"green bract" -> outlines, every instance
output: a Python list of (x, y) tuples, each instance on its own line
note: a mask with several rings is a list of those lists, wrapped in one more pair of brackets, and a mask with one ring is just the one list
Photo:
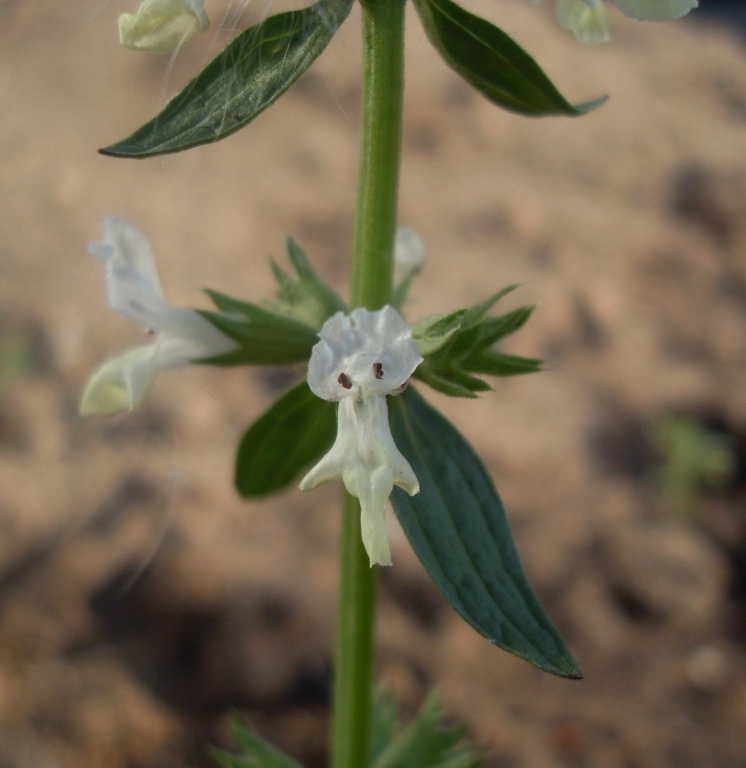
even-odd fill
[(278, 284), (277, 300), (268, 304), (276, 312), (305, 323), (316, 329), (320, 329), (326, 320), (337, 312), (346, 310), (345, 303), (316, 273), (302, 250), (292, 239), (288, 238), (286, 243), (289, 259), (296, 276), (292, 277), (283, 271), (276, 263), (272, 261), (272, 269)]
[[(438, 697), (431, 692), (411, 723), (403, 728), (395, 698), (379, 690), (374, 697), (371, 724), (372, 736), (370, 762), (359, 768), (476, 768), (484, 762), (477, 749), (464, 738), (466, 730), (464, 726), (451, 724)], [(221, 768), (302, 768), (300, 764), (265, 741), (255, 732), (234, 717), (231, 721), (231, 730), (240, 753), (234, 754), (218, 749), (211, 749), (212, 760)]]
[(317, 339), (315, 329), (306, 324), (251, 303), (244, 302), (208, 289), (207, 293), (221, 313), (203, 310), (197, 312), (225, 335), (237, 342), (239, 348), (233, 352), (201, 360), (210, 364), (227, 366), (234, 365), (284, 365), (307, 361), (310, 356), (311, 350)]
[(495, 343), (522, 327), (531, 315), (534, 307), (522, 307), (499, 317), (487, 317), (487, 313), (499, 299), (517, 287), (509, 286), (475, 307), (435, 316), (418, 322), (413, 327), (413, 334), (425, 361), (415, 370), (414, 377), (445, 394), (458, 397), (475, 397), (476, 393), (489, 390), (491, 386), (473, 374), (504, 376), (535, 372), (540, 369), (541, 361), (534, 359), (508, 355), (492, 348)]
[(235, 718), (231, 722), (231, 728), (233, 736), (241, 751), (240, 755), (234, 755), (221, 749), (213, 748), (210, 755), (215, 764), (223, 768), (303, 768), (299, 763), (264, 740), (257, 733)]
[(286, 245), (294, 276), (284, 271), (272, 261), (272, 269), (278, 285), (276, 298), (259, 305), (239, 300), (215, 291), (206, 291), (221, 313), (203, 311), (199, 313), (227, 336), (239, 344), (239, 348), (231, 353), (199, 361), (220, 365), (283, 365), (308, 361), (313, 347), (317, 340), (317, 331), (330, 316), (345, 309), (344, 302), (316, 273), (302, 250), (293, 240), (288, 238)]
[(382, 695), (377, 696), (374, 706), (374, 736), (383, 730), (380, 749), (374, 742), (372, 768), (476, 768), (483, 763), (482, 757), (470, 742), (464, 740), (466, 727), (449, 724), (442, 705), (435, 694), (430, 694), (411, 723), (397, 733), (397, 713), (395, 703), (389, 702)]

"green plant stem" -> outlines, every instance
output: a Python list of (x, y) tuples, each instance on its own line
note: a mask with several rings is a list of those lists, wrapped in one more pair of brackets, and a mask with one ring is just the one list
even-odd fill
[[(363, 47), (363, 87), (359, 169), (351, 295), (351, 306), (378, 309), (389, 302), (392, 290), (393, 248), (396, 231), (403, 91), (404, 0), (385, 0), (374, 2), (362, 1)], [(345, 492), (340, 550), (340, 582), (332, 730), (332, 768), (367, 768), (370, 762), (370, 740), (373, 670), (373, 643), (378, 569), (370, 567), (369, 559), (362, 542), (359, 501)]]
[(401, 134), (403, 85), (404, 0), (380, 0), (380, 2), (362, 2), (363, 44), (363, 81), (360, 150), (351, 295), (351, 305), (376, 310), (390, 301), (393, 269), (393, 247), (397, 222), (397, 213)]
[(345, 492), (343, 502), (338, 622), (332, 730), (332, 768), (366, 768), (369, 764), (372, 691), (373, 642), (377, 585), (376, 570), (371, 567), (362, 542), (360, 527), (360, 510), (358, 500)]

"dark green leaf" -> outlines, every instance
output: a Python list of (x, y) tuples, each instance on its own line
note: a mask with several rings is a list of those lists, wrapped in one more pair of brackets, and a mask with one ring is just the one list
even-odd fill
[(605, 98), (574, 106), (565, 99), (531, 56), (501, 30), (487, 21), (470, 13), (450, 0), (413, 0), (429, 39), (450, 67), (491, 101), (511, 111), (530, 116), (559, 115), (580, 115), (599, 106)]
[(537, 599), (522, 569), (500, 498), (482, 463), (471, 447), (449, 422), (411, 388), (398, 397), (389, 399), (392, 431), (397, 446), (409, 461), (420, 483), (421, 493), (411, 497), (396, 487), (391, 498), (396, 513), (415, 551), (438, 588), (462, 618), (491, 642), (544, 670), (563, 677), (578, 678), (583, 674)]
[(334, 403), (323, 400), (314, 395), (304, 380), (291, 388), (251, 425), (244, 435), (238, 449), (235, 474), (235, 486), (243, 497), (260, 497), (283, 489), (295, 480), (303, 469), (316, 462), (332, 445), (336, 432), (336, 408)]
[(321, 53), (350, 12), (353, 0), (321, 0), (310, 7), (273, 16), (241, 33), (154, 118), (125, 139), (100, 151), (104, 154), (139, 158), (181, 151), (203, 144), (215, 142), (230, 135), (246, 125), (278, 99), (306, 70)]

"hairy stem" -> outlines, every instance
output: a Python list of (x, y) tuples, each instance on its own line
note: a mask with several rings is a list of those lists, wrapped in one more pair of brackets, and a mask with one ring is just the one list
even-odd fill
[(379, 309), (390, 300), (393, 269), (393, 247), (397, 222), (397, 213), (403, 88), (404, 0), (381, 0), (362, 3), (363, 40), (364, 46), (362, 112), (359, 167), (351, 296), (351, 307), (363, 306), (371, 310)]

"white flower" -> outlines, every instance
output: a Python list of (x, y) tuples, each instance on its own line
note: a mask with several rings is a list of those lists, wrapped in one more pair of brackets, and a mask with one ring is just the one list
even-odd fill
[(397, 285), (421, 269), (426, 257), (426, 248), (421, 236), (413, 229), (405, 227), (397, 229), (396, 233), (394, 255), (394, 284)]
[(160, 369), (184, 365), (193, 361), (226, 353), (236, 348), (236, 344), (213, 327), (208, 321), (192, 310), (170, 306), (163, 299), (159, 278), (148, 240), (136, 226), (118, 217), (111, 216), (102, 221), (104, 240), (89, 244), (89, 251), (105, 265), (109, 304), (116, 311), (141, 323), (157, 335), (149, 345), (135, 347), (99, 367), (89, 379), (81, 401), (80, 411), (84, 415), (105, 415), (137, 408)]
[[(608, 41), (609, 37), (607, 18), (603, 0), (557, 0), (555, 10), (558, 21), (563, 28), (572, 32), (581, 43), (591, 45)], [(622, 13), (637, 20), (664, 21), (680, 18), (698, 6), (698, 0), (612, 0)]]
[(422, 359), (408, 325), (393, 307), (387, 306), (376, 312), (356, 308), (349, 316), (339, 312), (326, 321), (319, 334), (320, 340), (313, 348), (308, 371), (308, 383), (314, 394), (326, 400), (339, 401), (337, 437), (331, 449), (306, 476), (300, 484), (301, 489), (309, 490), (328, 480), (341, 476), (348, 492), (360, 499), (362, 537), (371, 564), (391, 565), (391, 556), (385, 524), (385, 503), (396, 483), (411, 495), (419, 493), (419, 483), (410, 465), (396, 447), (389, 426), (386, 395), (400, 393)]
[(209, 28), (209, 21), (204, 9), (204, 0), (143, 0), (136, 14), (121, 14), (118, 19), (120, 43), (127, 48), (165, 53), (170, 53), (177, 50), (192, 37), (196, 30), (203, 32)]

